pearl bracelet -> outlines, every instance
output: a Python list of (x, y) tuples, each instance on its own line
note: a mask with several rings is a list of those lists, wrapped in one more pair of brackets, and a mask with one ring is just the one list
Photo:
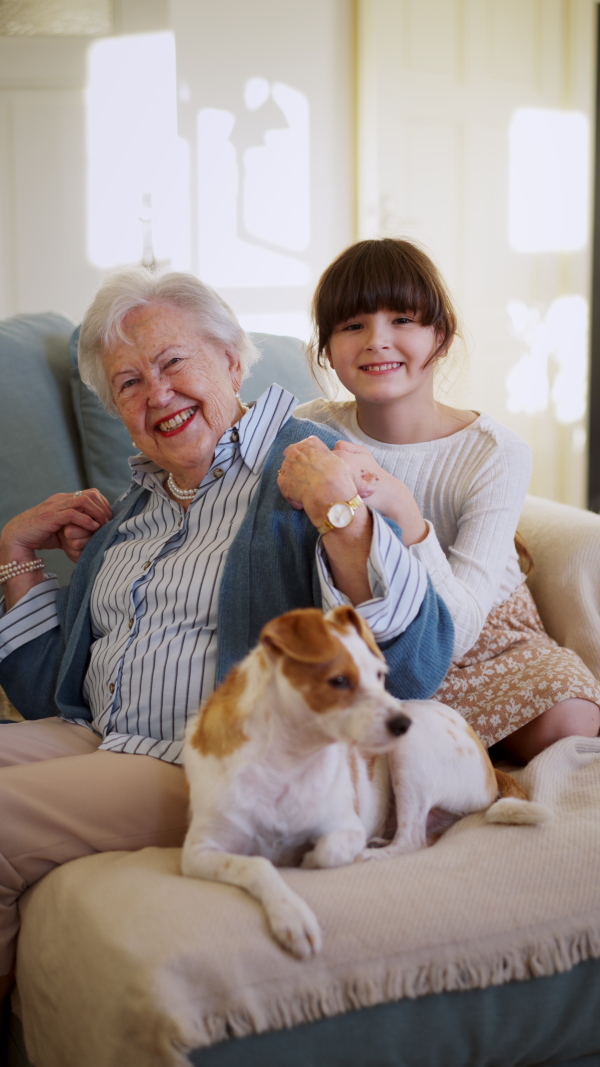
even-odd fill
[(35, 558), (35, 560), (22, 562), (12, 561), (6, 564), (0, 566), (0, 585), (18, 575), (43, 569), (45, 565), (44, 560)]

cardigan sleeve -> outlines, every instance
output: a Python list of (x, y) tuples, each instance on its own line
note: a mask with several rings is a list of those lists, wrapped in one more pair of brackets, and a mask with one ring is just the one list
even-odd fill
[(54, 576), (48, 576), (46, 580), (36, 585), (9, 610), (5, 611), (4, 602), (0, 602), (0, 662), (18, 648), (51, 629), (59, 625), (56, 603), (58, 588), (58, 581)]
[(59, 669), (64, 651), (64, 641), (59, 627), (55, 627), (17, 648), (0, 663), (0, 683), (9, 699), (25, 719), (38, 719), (61, 714), (55, 702), (55, 694)]
[[(296, 511), (284, 500), (277, 486), (277, 473), (285, 446), (314, 432), (331, 447), (338, 437), (317, 426), (291, 418), (279, 435), (267, 459), (260, 484), (228, 555), (221, 586), (218, 629), (219, 636), (217, 677), (220, 682), (234, 664), (240, 661), (257, 642), (262, 626), (272, 618), (293, 608), (323, 607), (316, 563), (317, 532), (303, 511)], [(454, 639), (453, 623), (445, 605), (427, 578), (424, 596), (416, 615), (400, 635), (379, 644), (390, 667), (387, 684), (392, 693), (402, 699), (424, 699), (432, 696), (443, 680), (450, 664)], [(391, 522), (392, 529), (398, 537), (399, 529)]]

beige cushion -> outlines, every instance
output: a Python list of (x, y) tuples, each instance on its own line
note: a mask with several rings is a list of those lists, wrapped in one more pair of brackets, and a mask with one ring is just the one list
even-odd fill
[(528, 582), (544, 625), (552, 637), (560, 644), (577, 652), (596, 677), (600, 679), (600, 516), (594, 513), (529, 495), (526, 501), (518, 527), (534, 560), (535, 568)]
[(518, 774), (529, 795), (552, 808), (556, 817), (541, 826), (492, 826), (478, 813), (461, 820), (433, 847), (405, 856), (324, 871), (284, 870), (284, 879), (312, 906), (324, 930), (323, 954), (302, 963), (281, 950), (269, 934), (260, 905), (239, 888), (181, 877), (178, 849), (146, 848), (136, 853), (112, 852), (79, 859), (51, 872), (21, 899), (22, 926), (17, 965), (20, 1008), (30, 1060), (39, 1067), (189, 1067), (186, 1052), (226, 1038), (286, 1027), (406, 997), (477, 988), (562, 972), (584, 959), (600, 956), (600, 739), (570, 738), (551, 746)]

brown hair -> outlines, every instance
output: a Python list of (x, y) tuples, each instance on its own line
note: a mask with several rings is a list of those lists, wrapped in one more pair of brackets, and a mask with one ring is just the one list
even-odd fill
[(521, 571), (528, 577), (532, 575), (535, 568), (534, 560), (520, 531), (517, 529), (514, 539), (515, 546)]
[(412, 242), (396, 238), (362, 240), (343, 251), (322, 274), (313, 297), (312, 312), (315, 330), (310, 352), (311, 359), (318, 367), (326, 367), (328, 363), (326, 350), (335, 327), (358, 314), (370, 314), (382, 310), (420, 312), (423, 326), (432, 326), (443, 337), (429, 361), (447, 352), (457, 332), (457, 315), (439, 271), (427, 254)]

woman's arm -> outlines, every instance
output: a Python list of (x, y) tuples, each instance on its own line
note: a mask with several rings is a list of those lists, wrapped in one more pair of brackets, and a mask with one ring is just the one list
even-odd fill
[[(328, 509), (332, 503), (352, 500), (357, 494), (357, 487), (351, 471), (342, 458), (317, 437), (310, 437), (287, 447), (278, 482), (281, 492), (295, 508), (303, 508), (315, 528), (325, 523)], [(356, 605), (370, 599), (372, 594), (368, 577), (367, 566), (371, 545), (373, 527), (371, 514), (366, 507), (359, 507), (355, 512), (351, 524), (343, 529), (334, 529), (323, 535), (323, 542), (336, 587)]]

